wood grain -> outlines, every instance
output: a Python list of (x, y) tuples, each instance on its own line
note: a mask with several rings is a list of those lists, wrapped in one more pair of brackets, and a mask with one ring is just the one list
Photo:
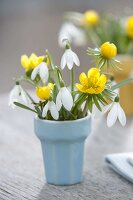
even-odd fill
[(104, 161), (104, 156), (109, 153), (113, 153), (133, 151), (133, 119), (129, 117), (126, 128), (121, 127), (118, 122), (115, 127), (109, 129), (107, 128), (105, 118), (93, 121), (92, 131), (86, 143), (85, 156), (84, 183), (67, 187), (63, 186), (63, 187), (55, 186), (46, 184), (46, 181), (44, 175), (43, 165), (40, 144), (33, 131), (33, 115), (30, 113), (19, 109), (15, 110), (10, 109), (7, 105), (7, 95), (1, 95), (0, 102), (0, 200), (57, 200), (90, 200), (88, 199), (106, 200), (116, 199), (126, 200), (124, 199), (133, 200), (133, 185), (118, 175), (109, 168)]

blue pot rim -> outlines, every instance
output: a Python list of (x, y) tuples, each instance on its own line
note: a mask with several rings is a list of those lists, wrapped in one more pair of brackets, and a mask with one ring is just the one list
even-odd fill
[(46, 122), (49, 123), (57, 124), (62, 123), (60, 124), (72, 123), (76, 123), (89, 119), (91, 119), (91, 117), (92, 116), (88, 115), (86, 117), (74, 120), (70, 120), (60, 121), (53, 120), (49, 120), (43, 119), (45, 120), (38, 118), (38, 116), (34, 118), (36, 120), (46, 123)]

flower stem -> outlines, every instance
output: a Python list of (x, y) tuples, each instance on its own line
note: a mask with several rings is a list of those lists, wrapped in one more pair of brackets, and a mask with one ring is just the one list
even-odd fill
[(55, 78), (56, 85), (58, 89), (59, 91), (60, 89), (60, 85), (58, 75), (58, 71), (56, 67), (53, 63), (52, 57), (51, 56), (48, 50), (46, 50), (46, 53), (49, 59), (51, 67), (53, 71)]
[(24, 81), (34, 86), (36, 86), (36, 84), (34, 83), (35, 82), (25, 77), (21, 77), (13, 80), (18, 81)]
[(73, 90), (74, 92), (74, 82), (75, 78), (74, 69), (72, 67), (71, 72), (71, 87), (72, 97), (74, 97)]
[(88, 98), (87, 98), (83, 111), (83, 117), (85, 117), (87, 113), (88, 109)]

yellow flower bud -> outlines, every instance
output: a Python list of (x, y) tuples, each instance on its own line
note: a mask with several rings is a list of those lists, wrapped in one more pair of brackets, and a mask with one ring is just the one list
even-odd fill
[(132, 16), (128, 18), (127, 22), (126, 31), (128, 36), (133, 39), (133, 16)]
[(36, 54), (32, 53), (29, 58), (30, 67), (33, 68), (35, 68), (38, 64), (38, 56), (37, 58)]
[(109, 59), (115, 57), (117, 54), (117, 47), (112, 43), (106, 42), (102, 44), (100, 48), (101, 55), (104, 57)]
[(47, 86), (39, 87), (36, 88), (36, 93), (38, 97), (42, 100), (48, 100), (50, 97), (51, 93), (54, 88), (54, 85), (56, 84), (50, 83), (49, 82)]
[(83, 15), (83, 25), (88, 26), (96, 26), (98, 24), (99, 20), (99, 16), (97, 12), (93, 10), (90, 10), (86, 11)]
[(51, 92), (49, 87), (48, 86), (45, 86), (41, 87), (37, 87), (36, 90), (36, 95), (42, 100), (48, 100), (50, 97)]
[(26, 69), (24, 70), (29, 70), (30, 68), (29, 63), (29, 59), (27, 55), (22, 55), (21, 58), (21, 65)]
[[(36, 54), (32, 53), (29, 58), (27, 55), (22, 55), (21, 58), (21, 64), (25, 69), (26, 71), (32, 69), (33, 69), (37, 66), (44, 61), (44, 56), (39, 56), (39, 58)], [(48, 65), (48, 62), (47, 63)]]
[(56, 85), (52, 83), (48, 83), (48, 87), (52, 90), (54, 89), (54, 85)]

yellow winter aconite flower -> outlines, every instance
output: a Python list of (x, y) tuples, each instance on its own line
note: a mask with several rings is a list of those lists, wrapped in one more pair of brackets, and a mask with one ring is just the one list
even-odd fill
[(126, 31), (128, 36), (133, 39), (133, 16), (132, 16), (128, 18), (127, 22)]
[(76, 86), (79, 91), (83, 93), (96, 94), (103, 93), (101, 92), (105, 89), (105, 85), (107, 80), (105, 75), (103, 74), (100, 75), (100, 73), (98, 69), (96, 68), (92, 68), (89, 70), (87, 75), (83, 72), (81, 73), (79, 77), (80, 83), (79, 85), (77, 82)]
[(116, 48), (115, 44), (108, 42), (106, 42), (102, 44), (100, 48), (101, 55), (104, 57), (109, 59), (115, 57), (117, 54), (117, 46)]
[(50, 98), (51, 92), (54, 88), (54, 84), (50, 83), (46, 86), (38, 87), (36, 89), (36, 95), (42, 100), (48, 100)]
[(88, 26), (94, 26), (98, 24), (99, 20), (99, 16), (97, 12), (93, 10), (90, 10), (86, 11), (83, 15), (83, 25)]
[(21, 58), (21, 64), (25, 69), (26, 71), (32, 69), (33, 69), (37, 66), (42, 62), (43, 62), (44, 58), (44, 56), (39, 56), (39, 58), (36, 54), (32, 53), (29, 58), (27, 55), (22, 55)]

